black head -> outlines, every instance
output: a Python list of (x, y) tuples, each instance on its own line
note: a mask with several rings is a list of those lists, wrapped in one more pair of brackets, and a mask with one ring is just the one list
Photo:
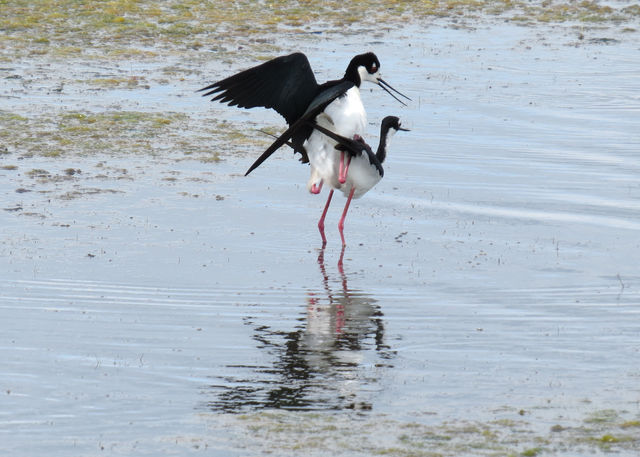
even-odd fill
[(353, 58), (350, 63), (345, 74), (345, 79), (351, 81), (360, 87), (361, 83), (365, 81), (371, 82), (379, 86), (402, 104), (406, 104), (390, 91), (393, 91), (410, 101), (410, 98), (396, 90), (389, 84), (380, 77), (380, 63), (376, 55), (371, 52), (367, 53), (358, 55)]
[(400, 119), (395, 116), (387, 116), (382, 120), (381, 127), (381, 131), (384, 136), (391, 128), (394, 132), (396, 131), (409, 131), (409, 129), (403, 128), (401, 126)]
[(395, 116), (387, 116), (382, 120), (381, 124), (380, 139), (376, 156), (379, 162), (383, 163), (386, 157), (389, 141), (397, 131), (401, 130), (404, 131), (408, 131), (408, 129), (402, 128), (399, 118)]
[(376, 76), (378, 75), (380, 67), (380, 63), (376, 55), (371, 52), (366, 53), (355, 56), (351, 61), (345, 73), (345, 79), (349, 80), (356, 84), (359, 88), (363, 81), (369, 81), (377, 84), (377, 80)]

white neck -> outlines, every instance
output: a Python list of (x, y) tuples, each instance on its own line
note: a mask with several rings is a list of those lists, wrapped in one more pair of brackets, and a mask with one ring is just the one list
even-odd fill
[(373, 74), (370, 74), (364, 66), (360, 66), (359, 68), (358, 66), (358, 72), (360, 79), (361, 83), (366, 81), (371, 82), (375, 84), (378, 84), (379, 71)]

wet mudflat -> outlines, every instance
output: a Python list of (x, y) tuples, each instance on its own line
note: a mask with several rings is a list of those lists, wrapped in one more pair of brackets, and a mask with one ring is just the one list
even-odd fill
[[(214, 61), (215, 52), (193, 52), (187, 62), (176, 56), (108, 62), (81, 58), (71, 67), (59, 58), (21, 59), (3, 65), (2, 117), (4, 153), (0, 154), (1, 244), (0, 306), (2, 310), (0, 450), (11, 455), (392, 455), (636, 455), (640, 446), (640, 197), (638, 34), (629, 24), (592, 27), (538, 24), (532, 27), (489, 21), (466, 26), (409, 24), (402, 29), (368, 32), (357, 45), (333, 34), (302, 36), (295, 46), (307, 53), (321, 80), (336, 78), (352, 55), (371, 48), (381, 57), (383, 77), (414, 99), (406, 109), (376, 88), (362, 91), (370, 120), (370, 142), (375, 143), (380, 118), (395, 113), (411, 131), (394, 137), (382, 183), (352, 206), (345, 230), (348, 243), (342, 268), (337, 222), (343, 200), (335, 201), (327, 220), (328, 247), (322, 251), (315, 226), (325, 199), (305, 192), (308, 170), (283, 150), (248, 177), (241, 176), (267, 143), (256, 128), (282, 126), (277, 116), (259, 111), (244, 112), (209, 103), (192, 92), (210, 81), (252, 64), (250, 59)], [(288, 53), (287, 33), (265, 44)]]

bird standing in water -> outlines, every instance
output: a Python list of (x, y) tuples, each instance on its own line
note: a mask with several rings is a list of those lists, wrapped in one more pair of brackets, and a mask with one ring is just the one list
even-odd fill
[[(263, 163), (277, 149), (286, 144), (302, 155), (302, 162), (309, 162), (311, 167), (310, 192), (319, 193), (324, 182), (331, 182), (329, 178), (335, 162), (333, 151), (336, 140), (319, 130), (321, 128), (339, 136), (342, 149), (339, 153), (341, 158), (337, 177), (340, 184), (346, 184), (350, 161), (359, 154), (350, 149), (351, 141), (361, 141), (366, 125), (366, 113), (360, 97), (360, 86), (365, 81), (376, 84), (401, 103), (405, 104), (394, 93), (411, 100), (383, 80), (380, 75), (380, 63), (375, 53), (369, 52), (352, 57), (343, 78), (318, 84), (306, 56), (300, 52), (278, 57), (200, 89), (204, 96), (213, 96), (212, 100), (243, 108), (263, 107), (273, 109), (284, 117), (289, 126), (263, 153), (249, 168), (245, 176)], [(332, 195), (332, 189), (323, 214), (322, 223)], [(321, 229), (324, 244), (326, 239)]]
[(342, 191), (347, 200), (338, 226), (342, 241), (342, 246), (346, 245), (343, 231), (345, 218), (352, 199), (361, 197), (380, 181), (385, 173), (382, 164), (385, 160), (390, 140), (397, 131), (410, 131), (402, 127), (399, 118), (395, 116), (386, 116), (381, 123), (379, 143), (376, 154), (360, 135), (352, 139), (339, 135), (319, 123), (315, 124), (313, 128), (333, 140), (324, 144), (330, 144), (332, 148), (324, 147), (318, 153), (322, 157), (323, 168), (317, 168), (312, 171), (312, 175), (307, 185), (308, 189), (315, 194), (314, 188), (326, 183), (331, 187), (322, 215), (318, 223), (318, 227), (322, 237), (323, 247), (327, 244), (324, 232), (324, 221), (335, 189)]

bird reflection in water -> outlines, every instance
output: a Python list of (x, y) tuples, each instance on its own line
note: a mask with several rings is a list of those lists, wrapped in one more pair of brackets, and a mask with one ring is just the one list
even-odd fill
[(258, 348), (267, 352), (273, 359), (272, 366), (228, 365), (237, 374), (233, 376), (215, 377), (218, 382), (207, 389), (214, 392), (216, 398), (207, 403), (207, 407), (215, 411), (240, 412), (269, 408), (282, 409), (336, 410), (341, 409), (367, 410), (372, 408), (372, 400), (380, 390), (379, 377), (384, 370), (390, 368), (394, 353), (385, 343), (385, 333), (383, 315), (378, 304), (369, 294), (348, 287), (348, 277), (341, 263), (338, 268), (339, 280), (333, 280), (325, 267), (323, 248), (317, 257), (322, 279), (322, 288), (308, 293), (305, 310), (292, 331), (278, 330), (266, 325), (260, 325), (252, 318), (247, 318), (244, 323), (253, 327), (253, 338), (258, 344)]

